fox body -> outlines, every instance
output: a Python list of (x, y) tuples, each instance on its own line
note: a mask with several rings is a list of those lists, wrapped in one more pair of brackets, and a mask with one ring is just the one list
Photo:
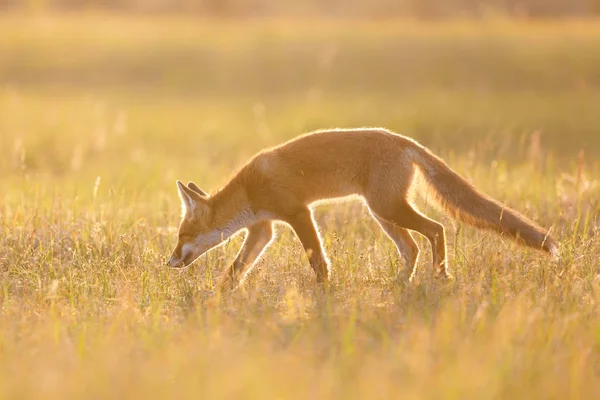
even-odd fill
[(416, 186), (415, 173), (419, 171), (437, 203), (452, 217), (480, 228), (496, 231), (530, 247), (556, 254), (557, 246), (547, 232), (517, 212), (506, 207), (481, 192), (449, 167), (445, 162), (414, 140), (382, 128), (324, 130), (305, 134), (275, 147), (261, 151), (239, 170), (227, 184), (211, 196), (191, 182), (186, 186), (177, 180), (182, 207), (182, 215), (177, 244), (169, 261), (171, 267), (187, 266), (204, 253), (242, 229), (247, 229), (247, 236), (235, 260), (225, 273), (223, 283), (236, 286), (243, 275), (257, 260), (273, 239), (272, 222), (281, 221), (291, 226), (304, 248), (318, 282), (326, 283), (329, 275), (329, 265), (310, 207), (318, 202), (353, 196), (361, 196), (374, 218), (394, 243), (411, 271), (410, 279), (414, 278), (419, 249), (410, 231), (424, 235), (431, 244), (433, 264), (437, 274), (451, 278), (447, 265), (444, 227), (416, 210), (410, 199), (411, 188)]

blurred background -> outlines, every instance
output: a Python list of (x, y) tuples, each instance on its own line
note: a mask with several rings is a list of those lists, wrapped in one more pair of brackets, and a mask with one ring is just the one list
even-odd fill
[(405, 16), (431, 18), (439, 18), (461, 16), (478, 16), (494, 13), (523, 17), (558, 17), (595, 15), (600, 12), (600, 1), (595, 0), (409, 0), (307, 0), (302, 2), (287, 0), (280, 1), (276, 0), (28, 0), (0, 0), (0, 6), (5, 9), (48, 10), (57, 10), (68, 11), (86, 9), (97, 9), (126, 12), (194, 13), (198, 15), (217, 17), (288, 16), (320, 16), (373, 18), (397, 16)]
[(600, 10), (600, 0), (443, 0), (312, 0), (300, 2), (267, 0), (108, 0), (0, 0), (0, 174), (18, 178), (22, 173), (112, 175), (120, 177), (146, 172), (165, 184), (187, 167), (211, 183), (261, 148), (316, 128), (382, 126), (413, 137), (447, 157), (466, 155), (480, 163), (515, 161), (545, 168), (551, 164), (570, 169), (584, 156), (591, 160), (600, 153), (600, 26), (595, 16)]

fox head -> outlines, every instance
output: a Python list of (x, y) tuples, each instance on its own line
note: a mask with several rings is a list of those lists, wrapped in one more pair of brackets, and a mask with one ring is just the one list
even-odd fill
[(169, 266), (175, 268), (179, 268), (187, 266), (211, 248), (216, 246), (223, 241), (222, 235), (211, 226), (212, 216), (212, 212), (209, 196), (204, 192), (195, 184), (191, 182), (186, 186), (178, 180), (177, 185), (181, 201), (182, 213), (182, 217), (179, 229), (177, 244), (168, 262)]

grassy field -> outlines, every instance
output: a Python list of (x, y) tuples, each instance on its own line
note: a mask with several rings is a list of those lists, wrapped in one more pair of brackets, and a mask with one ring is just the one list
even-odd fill
[[(311, 21), (211, 22), (188, 19), (77, 14), (68, 16), (2, 15), (0, 23), (0, 398), (461, 398), (593, 398), (600, 395), (600, 183), (600, 52), (600, 25), (597, 21), (543, 22), (488, 21), (427, 24), (410, 21), (372, 23)], [(422, 253), (416, 282), (411, 284), (393, 245), (358, 204), (319, 207), (316, 213), (332, 264), (332, 287), (328, 294), (316, 290), (313, 273), (292, 231), (280, 225), (277, 240), (237, 292), (220, 295), (215, 289), (216, 280), (237, 252), (243, 233), (181, 272), (164, 267), (175, 241), (180, 212), (175, 180), (192, 180), (212, 192), (253, 152), (311, 129), (379, 125), (416, 138), (447, 159), (450, 165), (486, 192), (546, 226), (561, 243), (559, 262), (499, 237), (454, 222), (420, 201), (420, 208), (446, 225), (453, 284), (432, 279), (429, 245), (419, 236)]]

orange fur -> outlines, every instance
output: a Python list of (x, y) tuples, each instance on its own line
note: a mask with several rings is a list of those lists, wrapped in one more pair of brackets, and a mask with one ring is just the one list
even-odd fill
[(455, 172), (442, 160), (414, 140), (381, 128), (325, 130), (309, 133), (272, 148), (261, 151), (242, 167), (224, 187), (212, 195), (208, 195), (192, 183), (185, 186), (178, 181), (183, 213), (178, 242), (169, 262), (172, 267), (188, 265), (201, 255), (241, 229), (249, 230), (246, 239), (236, 259), (225, 274), (226, 282), (237, 284), (242, 275), (257, 260), (273, 238), (272, 221), (282, 221), (290, 225), (303, 245), (318, 282), (327, 282), (329, 266), (310, 207), (320, 201), (359, 196), (364, 199), (372, 215), (395, 244), (411, 270), (411, 280), (415, 273), (419, 249), (410, 232), (415, 231), (425, 236), (432, 244), (433, 262), (437, 272), (451, 277), (447, 268), (445, 235), (443, 226), (418, 212), (408, 198), (417, 167), (435, 193), (436, 199), (451, 216), (472, 225), (505, 234), (523, 244), (552, 253), (557, 251), (556, 244), (547, 232), (523, 216), (488, 197)]

